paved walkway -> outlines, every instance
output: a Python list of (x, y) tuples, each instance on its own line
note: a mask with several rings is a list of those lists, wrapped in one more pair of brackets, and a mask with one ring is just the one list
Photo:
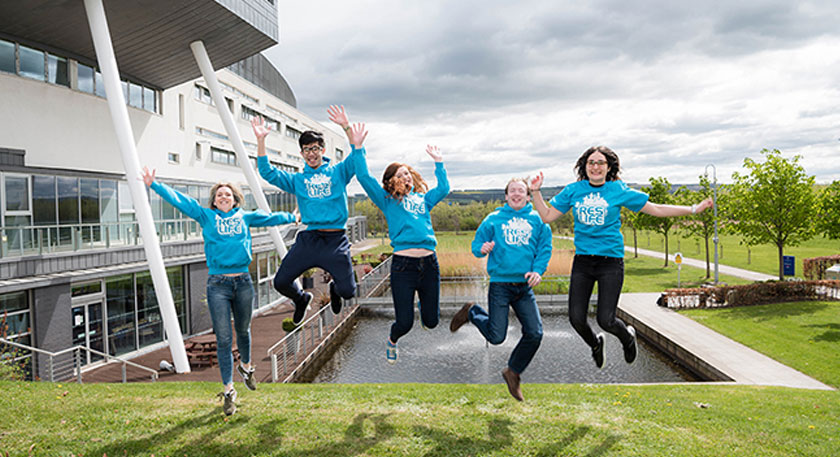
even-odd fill
[[(720, 264), (719, 263), (718, 268), (719, 273), (755, 281), (764, 281), (778, 278), (775, 276), (769, 275), (752, 271), (729, 266)], [(706, 265), (705, 260), (694, 259), (683, 256), (683, 264), (698, 268), (705, 269)], [(637, 250), (639, 254), (652, 257), (662, 258), (663, 252), (639, 248)], [(625, 245), (625, 251), (633, 253), (636, 249), (631, 246)], [(568, 240), (573, 240), (573, 237), (563, 236), (556, 236), (556, 238)], [(674, 260), (674, 255), (670, 253), (669, 258), (670, 262)], [(715, 267), (711, 265), (712, 270)]]
[(711, 371), (738, 384), (765, 385), (811, 389), (832, 390), (835, 389), (722, 335), (673, 310), (655, 305), (660, 293), (626, 293), (621, 295), (619, 306), (619, 312), (622, 318), (636, 326), (637, 330), (649, 340), (673, 353), (679, 354), (681, 358), (698, 371)]

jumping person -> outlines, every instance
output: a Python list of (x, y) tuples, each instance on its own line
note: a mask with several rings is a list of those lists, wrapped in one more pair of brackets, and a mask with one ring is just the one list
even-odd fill
[(251, 342), (250, 327), (255, 290), (248, 270), (252, 260), (250, 227), (258, 227), (296, 223), (296, 216), (285, 212), (266, 213), (262, 211), (244, 211), (240, 207), (244, 201), (243, 193), (234, 184), (222, 182), (215, 184), (211, 190), (210, 208), (204, 208), (193, 198), (155, 180), (155, 171), (144, 167), (142, 178), (146, 186), (151, 188), (170, 204), (201, 225), (204, 242), (204, 249), (209, 272), (206, 291), (207, 301), (217, 345), (217, 355), (224, 391), (219, 395), (224, 397), (223, 411), (228, 415), (235, 413), (237, 393), (233, 385), (232, 374), (233, 366), (231, 316), (233, 319), (240, 359), (237, 369), (248, 389), (256, 390), (255, 368), (251, 364)]
[(510, 356), (507, 367), (501, 372), (511, 395), (518, 401), (524, 400), (520, 385), (520, 377), (533, 358), (540, 345), (543, 334), (542, 323), (533, 290), (540, 282), (550, 259), (552, 248), (552, 236), (550, 228), (532, 208), (530, 188), (524, 179), (511, 179), (505, 189), (506, 204), (485, 217), (476, 232), (471, 246), (473, 254), (477, 257), (488, 256), (486, 268), (490, 276), (490, 284), (488, 294), (488, 307), (486, 311), (478, 305), (467, 303), (454, 316), (450, 324), (450, 331), (455, 332), (468, 321), (474, 324), (490, 344), (501, 344), (506, 338), (509, 310), (511, 306), (522, 326), (522, 336)]
[(251, 122), (258, 145), (258, 167), (260, 175), (268, 182), (285, 191), (294, 194), (297, 200), (302, 223), (307, 225), (307, 229), (297, 235), (296, 241), (283, 259), (273, 281), (275, 289), (294, 303), (293, 324), (298, 325), (303, 322), (313, 294), (303, 291), (294, 281), (303, 272), (313, 267), (319, 267), (328, 272), (333, 279), (329, 285), (332, 312), (337, 314), (341, 309), (343, 299), (351, 299), (355, 294), (356, 284), (350, 251), (350, 244), (345, 232), (346, 223), (348, 216), (346, 188), (355, 173), (353, 159), (349, 157), (334, 165), (328, 157), (324, 157), (325, 143), (321, 133), (309, 130), (302, 133), (299, 139), (300, 153), (306, 163), (303, 172), (293, 173), (278, 169), (269, 163), (266, 153), (265, 138), (270, 130), (262, 118), (254, 117)]
[(439, 147), (428, 145), (425, 152), (435, 161), (436, 187), (430, 189), (419, 173), (409, 165), (395, 162), (386, 167), (381, 186), (369, 173), (366, 158), (366, 151), (362, 146), (363, 136), (363, 124), (356, 124), (351, 130), (344, 107), (332, 106), (328, 111), (331, 120), (343, 128), (354, 147), (357, 178), (371, 200), (384, 214), (388, 225), (389, 235), (394, 252), (391, 267), (391, 289), (395, 312), (395, 319), (386, 342), (386, 360), (390, 363), (396, 363), (398, 356), (397, 341), (411, 330), (414, 319), (414, 302), (416, 293), (419, 300), (418, 305), (422, 325), (429, 329), (436, 327), (439, 321), (440, 272), (435, 250), (437, 242), (432, 225), (430, 212), (449, 192), (450, 188)]
[(618, 178), (620, 167), (618, 155), (606, 146), (589, 147), (578, 159), (575, 166), (578, 180), (568, 185), (550, 201), (551, 207), (547, 207), (539, 191), (544, 179), (542, 172), (531, 180), (531, 189), (534, 194), (536, 208), (545, 223), (553, 221), (566, 212), (573, 208), (575, 250), (569, 292), (569, 319), (575, 330), (591, 348), (592, 356), (598, 368), (604, 367), (604, 333), (595, 334), (587, 321), (587, 311), (594, 284), (598, 285), (597, 321), (599, 326), (619, 339), (623, 346), (625, 362), (632, 363), (637, 357), (636, 331), (615, 316), (624, 277), (624, 241), (620, 229), (620, 207), (658, 217), (682, 216), (702, 212), (713, 204), (711, 198), (689, 206), (664, 205), (648, 202), (648, 194), (630, 188)]

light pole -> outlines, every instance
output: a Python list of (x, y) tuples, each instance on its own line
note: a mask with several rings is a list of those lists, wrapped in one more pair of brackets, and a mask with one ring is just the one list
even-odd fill
[(718, 233), (717, 201), (717, 192), (716, 169), (715, 164), (708, 164), (705, 168), (705, 174), (708, 175), (708, 168), (712, 166), (713, 174), (713, 208), (714, 230), (714, 235), (713, 239), (714, 245), (714, 263), (715, 267), (714, 284), (718, 286), (719, 278), (719, 270), (718, 247), (719, 240)]

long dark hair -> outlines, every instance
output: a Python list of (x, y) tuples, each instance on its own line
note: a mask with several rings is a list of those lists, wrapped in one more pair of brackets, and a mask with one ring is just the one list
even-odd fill
[(616, 152), (605, 146), (595, 146), (588, 149), (580, 156), (576, 163), (575, 168), (578, 177), (578, 181), (588, 180), (588, 177), (586, 173), (586, 167), (589, 156), (596, 152), (600, 152), (607, 160), (608, 171), (605, 178), (606, 181), (612, 181), (617, 180), (620, 172), (620, 162)]
[(419, 193), (426, 193), (428, 186), (419, 173), (410, 166), (405, 164), (394, 162), (389, 165), (385, 170), (383, 174), (382, 183), (384, 189), (391, 197), (400, 200), (411, 191), (398, 183), (398, 180), (395, 176), (399, 168), (405, 166), (412, 177), (415, 191)]

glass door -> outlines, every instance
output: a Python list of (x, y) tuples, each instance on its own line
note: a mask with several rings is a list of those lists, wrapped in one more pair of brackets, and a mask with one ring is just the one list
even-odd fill
[[(104, 328), (102, 316), (102, 312), (103, 306), (101, 300), (72, 307), (72, 324), (73, 346), (78, 345), (104, 353), (105, 352), (104, 341)], [(83, 364), (88, 364), (102, 360), (103, 356), (85, 351), (83, 358)]]

